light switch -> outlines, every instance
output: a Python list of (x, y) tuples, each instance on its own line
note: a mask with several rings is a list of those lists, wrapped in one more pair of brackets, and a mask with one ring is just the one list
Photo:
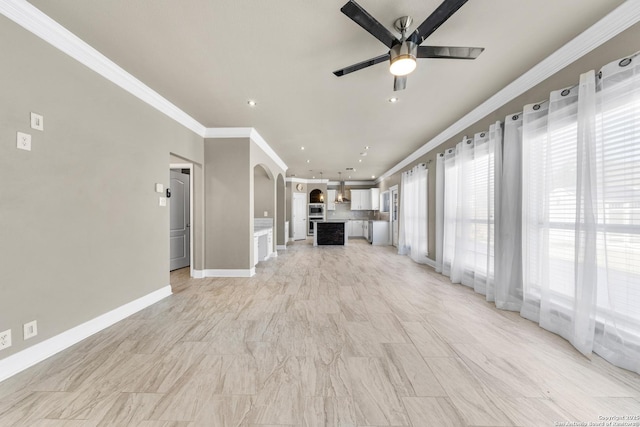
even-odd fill
[(264, 217), (268, 217), (268, 211), (264, 211), (263, 214)]
[(163, 193), (164, 192), (164, 188), (163, 184), (159, 183), (156, 183), (155, 186), (155, 192), (159, 193)]
[(35, 113), (31, 112), (31, 128), (37, 130), (43, 131), (43, 116)]
[(20, 132), (17, 132), (17, 148), (22, 150), (31, 151), (31, 135), (29, 134), (24, 133)]
[(159, 200), (159, 206), (162, 206), (163, 207), (167, 205), (167, 199), (164, 197), (160, 197)]

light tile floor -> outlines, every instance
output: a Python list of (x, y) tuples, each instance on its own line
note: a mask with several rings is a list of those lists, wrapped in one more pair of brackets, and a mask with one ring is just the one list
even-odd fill
[(174, 295), (0, 384), (0, 426), (140, 426), (144, 427), (207, 426), (551, 426), (563, 421), (596, 422), (603, 416), (640, 415), (640, 376), (614, 367), (596, 356), (589, 360), (578, 353), (567, 342), (513, 313), (497, 310), (480, 295), (394, 253), (391, 247), (370, 246), (363, 240), (351, 240), (349, 247), (312, 247), (309, 242), (296, 242), (270, 260), (259, 264), (254, 278), (188, 279), (188, 268), (171, 273)]

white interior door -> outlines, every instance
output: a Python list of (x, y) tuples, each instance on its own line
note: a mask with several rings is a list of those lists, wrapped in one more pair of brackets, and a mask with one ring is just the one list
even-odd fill
[(169, 198), (170, 212), (170, 270), (179, 269), (190, 265), (190, 176), (178, 170), (170, 170), (170, 183), (171, 197)]
[(293, 213), (294, 235), (294, 240), (302, 240), (306, 239), (307, 233), (307, 212), (306, 193), (293, 193)]
[(391, 237), (392, 245), (396, 247), (398, 246), (398, 237), (399, 233), (398, 220), (398, 214), (399, 200), (398, 189), (396, 185), (390, 189), (391, 209), (390, 215), (391, 229)]

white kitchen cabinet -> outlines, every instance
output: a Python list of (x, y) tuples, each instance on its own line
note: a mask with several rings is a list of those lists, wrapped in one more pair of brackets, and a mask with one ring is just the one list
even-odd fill
[(336, 190), (328, 189), (327, 192), (327, 210), (331, 211), (335, 211), (336, 210), (336, 206), (335, 202), (336, 198)]
[(380, 189), (378, 188), (371, 188), (370, 190), (371, 210), (380, 210)]
[(350, 220), (349, 223), (350, 230), (349, 235), (349, 237), (362, 237), (364, 236), (363, 231), (363, 220)]
[(273, 227), (257, 227), (257, 229), (254, 229), (254, 258), (253, 260), (254, 266), (260, 261), (264, 261), (270, 258), (273, 252)]
[(259, 238), (258, 236), (254, 236), (254, 244), (253, 263), (254, 267), (258, 264), (259, 260)]
[(354, 189), (350, 190), (350, 198), (351, 202), (350, 209), (353, 210), (360, 210), (361, 202), (361, 194), (359, 190), (352, 190)]
[(365, 190), (360, 190), (362, 191), (361, 202), (361, 210), (371, 210), (372, 208), (371, 193), (369, 189)]
[(353, 189), (350, 191), (351, 197), (351, 210), (371, 210), (370, 191), (366, 190), (358, 189), (360, 190)]
[(379, 203), (380, 191), (378, 188), (374, 188), (370, 189), (351, 189), (351, 210), (379, 210), (380, 202)]
[(373, 245), (389, 245), (389, 223), (386, 221), (381, 221), (368, 221), (368, 231), (367, 238), (369, 242)]

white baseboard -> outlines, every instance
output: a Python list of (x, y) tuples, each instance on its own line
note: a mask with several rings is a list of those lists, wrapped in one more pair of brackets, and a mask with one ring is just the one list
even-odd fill
[(171, 295), (171, 286), (169, 285), (117, 308), (28, 348), (10, 356), (0, 361), (0, 382), (56, 354), (94, 334)]
[(284, 245), (277, 245), (276, 248), (278, 250), (286, 250), (287, 248), (286, 244)]
[(207, 269), (201, 272), (205, 275), (202, 277), (251, 277), (255, 275), (255, 267), (249, 269)]
[(203, 270), (194, 270), (196, 269), (192, 270), (192, 277), (196, 279), (200, 279), (205, 278), (205, 274)]
[(436, 262), (433, 260), (429, 258), (426, 258), (426, 264), (435, 269), (436, 267)]
[(275, 251), (270, 254), (270, 258), (274, 258), (279, 256), (278, 255), (277, 251)]

